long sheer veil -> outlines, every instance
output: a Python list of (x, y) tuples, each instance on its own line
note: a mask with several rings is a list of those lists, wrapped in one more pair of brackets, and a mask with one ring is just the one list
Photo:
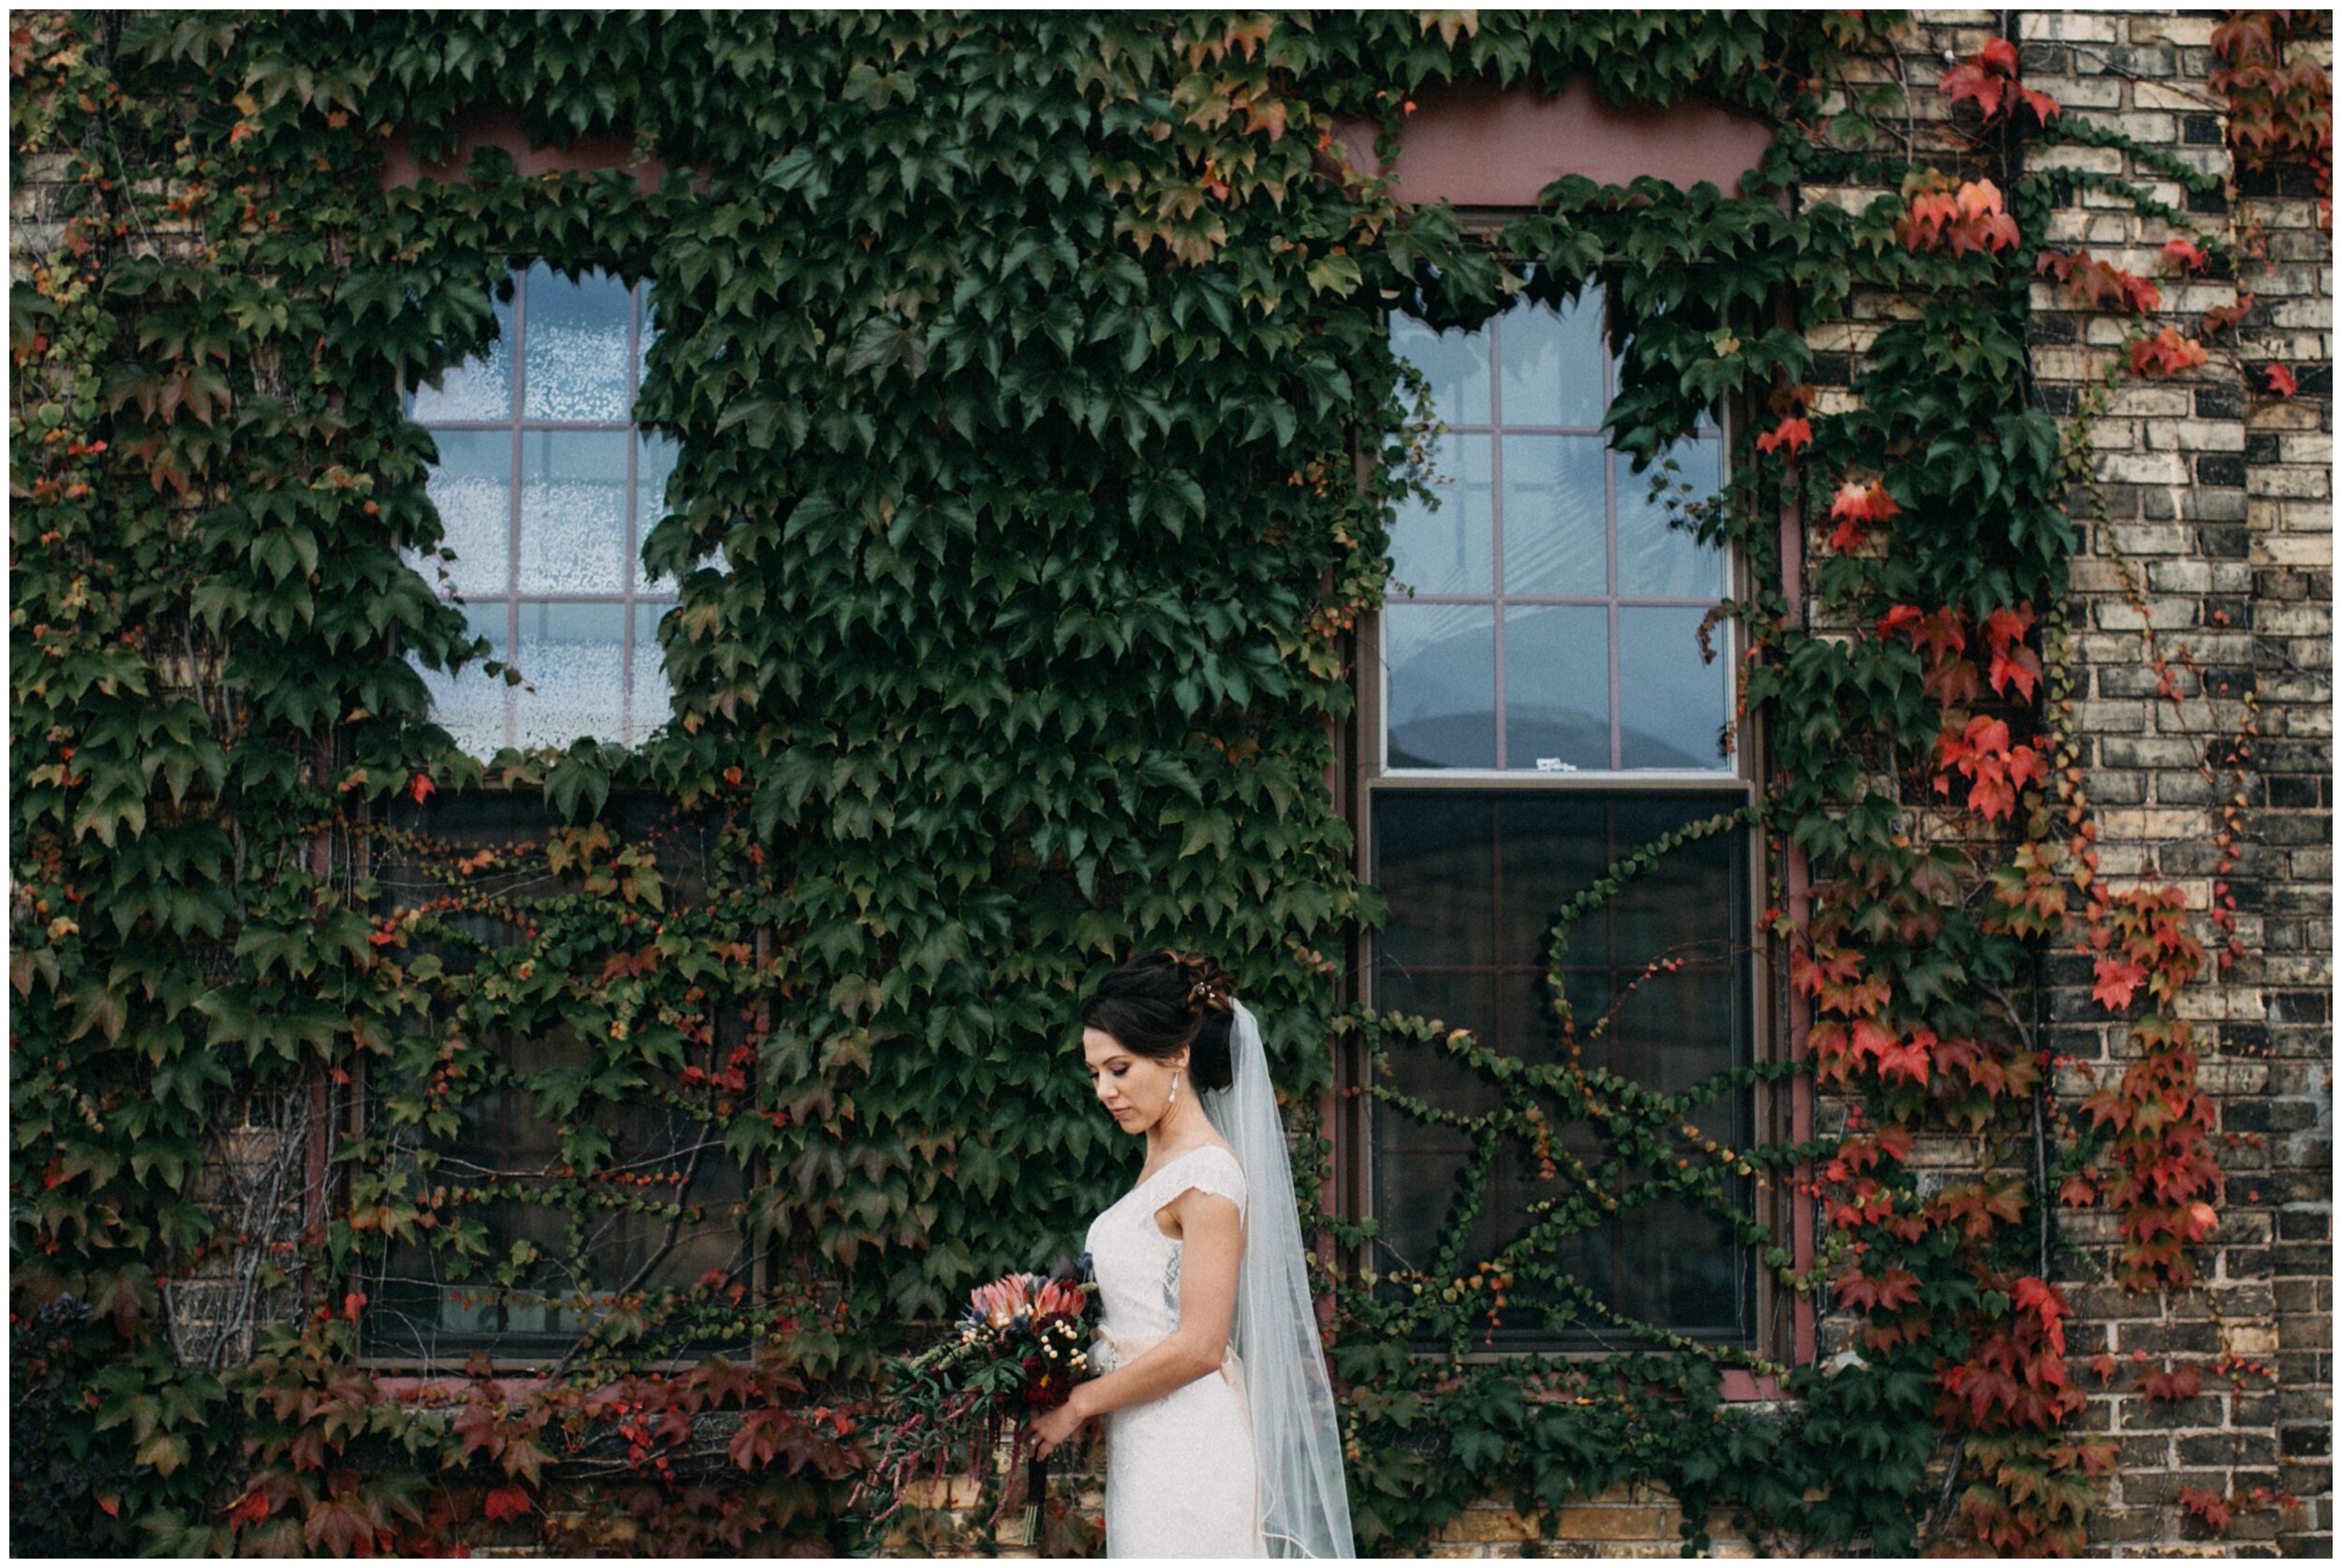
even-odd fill
[(1263, 1536), (1269, 1557), (1353, 1558), (1355, 1554), (1342, 1466), (1341, 1428), (1327, 1377), (1292, 1185), (1290, 1158), (1257, 1021), (1240, 1002), (1234, 1007), (1232, 1086), (1200, 1096), (1209, 1120), (1235, 1151), (1246, 1174), (1246, 1238), (1231, 1338), (1244, 1379), (1260, 1472)]

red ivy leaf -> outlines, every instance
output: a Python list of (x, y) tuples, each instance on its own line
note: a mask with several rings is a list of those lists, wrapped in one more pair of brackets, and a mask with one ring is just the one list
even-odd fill
[(2213, 335), (2232, 328), (2244, 319), (2257, 304), (2257, 297), (2249, 292), (2240, 293), (2234, 303), (2207, 309), (2201, 319), (2202, 330), (2206, 335)]
[(2227, 1499), (2207, 1489), (2197, 1487), (2186, 1487), (2180, 1490), (2177, 1500), (2182, 1508), (2202, 1519), (2214, 1531), (2225, 1531), (2232, 1522), (2233, 1511)]
[(2174, 1370), (2159, 1370), (2143, 1373), (2140, 1378), (2139, 1390), (2147, 1398), (2162, 1402), (2183, 1402), (2197, 1396), (2201, 1387), (2201, 1374), (2195, 1368), (2183, 1366)]
[(2161, 252), (2165, 260), (2187, 273), (2201, 273), (2208, 264), (2208, 258), (2197, 245), (2184, 238), (2173, 238), (2166, 243)]
[(1939, 82), (1939, 89), (1950, 106), (1964, 101), (1974, 101), (1987, 120), (1998, 114), (2008, 83), (2005, 80), (1989, 73), (1973, 64), (1963, 63), (1947, 69)]
[(517, 1485), (507, 1485), (489, 1490), (484, 1501), (484, 1513), (490, 1521), (502, 1521), (523, 1517), (533, 1510), (526, 1488)]
[(1990, 661), (1988, 679), (1994, 692), (2001, 695), (2010, 684), (2016, 685), (2023, 700), (2031, 701), (2043, 673), (2039, 658), (2027, 647), (2017, 645), (2008, 652), (1994, 654)]
[(1881, 481), (1875, 480), (1865, 487), (1850, 481), (1839, 488), (1830, 513), (1835, 526), (1830, 540), (1831, 550), (1845, 552), (1859, 548), (1869, 527), (1885, 523), (1901, 512)]
[(427, 774), (416, 773), (410, 779), (408, 791), (413, 800), (420, 806), (436, 790), (436, 785)]
[(2288, 366), (2278, 363), (2271, 363), (2263, 368), (2263, 375), (2270, 392), (2279, 398), (2290, 398), (2295, 395), (2298, 389), (2296, 377)]
[(2201, 343), (2182, 337), (2175, 329), (2167, 326), (2152, 337), (2142, 337), (2130, 346), (2129, 364), (2133, 374), (2149, 378), (2158, 378), (2175, 375), (2206, 362), (2208, 355)]
[(2146, 979), (2146, 970), (2143, 965), (2111, 956), (2100, 956), (2095, 964), (2096, 982), (2092, 994), (2094, 999), (2112, 1011), (2119, 1012), (2129, 1005), (2137, 986)]
[(1774, 429), (1756, 437), (1756, 448), (1760, 453), (1771, 453), (1779, 451), (1792, 457), (1798, 450), (1811, 443), (1812, 434), (1810, 423), (1805, 418), (1793, 416), (1783, 420)]

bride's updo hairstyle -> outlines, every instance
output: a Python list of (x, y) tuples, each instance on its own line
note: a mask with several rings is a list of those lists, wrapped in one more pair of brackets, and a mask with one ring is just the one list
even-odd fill
[(1085, 1028), (1101, 1029), (1132, 1052), (1160, 1062), (1190, 1047), (1189, 1075), (1200, 1089), (1224, 1089), (1232, 1084), (1231, 1037), (1236, 992), (1235, 981), (1211, 958), (1164, 949), (1135, 956), (1106, 977), (1082, 1004), (1081, 1022)]

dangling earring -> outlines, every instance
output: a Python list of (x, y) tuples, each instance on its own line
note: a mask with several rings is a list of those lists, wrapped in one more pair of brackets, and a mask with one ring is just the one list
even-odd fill
[(1169, 1097), (1166, 1102), (1166, 1110), (1176, 1104), (1179, 1084), (1179, 1073), (1175, 1070), (1171, 1085)]

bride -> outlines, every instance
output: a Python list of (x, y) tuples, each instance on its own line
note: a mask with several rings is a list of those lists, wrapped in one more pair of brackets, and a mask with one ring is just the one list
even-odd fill
[(1091, 1379), (1031, 1426), (1036, 1449), (1045, 1455), (1092, 1418), (1106, 1420), (1105, 1549), (1110, 1557), (1354, 1557), (1336, 1419), (1306, 1275), (1287, 1150), (1257, 1025), (1212, 960), (1164, 951), (1134, 958), (1105, 979), (1082, 1008), (1084, 1053), (1099, 1099), (1123, 1132), (1145, 1135), (1147, 1157), (1137, 1185), (1090, 1224), (1087, 1243), (1104, 1308)]

